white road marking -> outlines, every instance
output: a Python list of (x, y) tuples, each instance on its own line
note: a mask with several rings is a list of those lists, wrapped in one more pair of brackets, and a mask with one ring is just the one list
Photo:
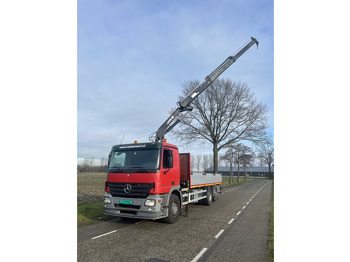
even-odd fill
[(257, 195), (267, 183), (266, 181), (263, 186), (254, 194)]
[(207, 250), (207, 248), (203, 248), (191, 262), (197, 262), (200, 258)]
[(95, 239), (101, 237), (111, 234), (115, 232), (117, 232), (117, 230), (113, 230), (113, 231), (100, 235), (92, 238), (90, 239)]
[(239, 213), (238, 211), (236, 215), (238, 216), (241, 212), (240, 210)]
[(251, 202), (249, 201), (245, 204), (247, 205)]
[(223, 228), (215, 237), (215, 238), (219, 238), (219, 236), (224, 232)]
[(135, 225), (141, 224), (142, 223), (147, 221), (145, 220), (141, 220), (143, 221), (136, 222)]
[(234, 218), (233, 218), (227, 223), (230, 224), (234, 221)]
[(242, 210), (246, 208), (246, 206), (244, 206), (243, 205)]

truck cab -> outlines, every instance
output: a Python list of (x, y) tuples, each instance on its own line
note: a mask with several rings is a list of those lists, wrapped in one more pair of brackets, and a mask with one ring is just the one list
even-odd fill
[(149, 143), (139, 143), (119, 145), (113, 146), (109, 156), (107, 179), (105, 186), (105, 198), (104, 213), (110, 215), (125, 217), (157, 219), (168, 216), (168, 207), (169, 197), (175, 190), (180, 198), (180, 176), (179, 155), (178, 148), (174, 145), (163, 142), (153, 142)]

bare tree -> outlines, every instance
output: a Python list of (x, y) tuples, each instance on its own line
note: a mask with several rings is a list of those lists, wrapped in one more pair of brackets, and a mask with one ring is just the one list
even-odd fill
[(100, 164), (97, 163), (95, 166), (95, 162), (98, 161), (92, 157), (87, 158), (86, 156), (82, 164), (78, 165), (78, 168), (79, 172), (107, 172), (108, 167), (107, 166), (107, 159), (103, 157), (101, 158), (100, 159)]
[(252, 154), (245, 153), (241, 156), (240, 161), (243, 167), (244, 171), (244, 180), (246, 180), (247, 174), (246, 169), (247, 171), (247, 167), (252, 165), (252, 161), (253, 159)]
[(229, 147), (227, 151), (226, 151), (224, 155), (221, 156), (221, 159), (229, 163), (230, 169), (229, 183), (230, 185), (233, 181), (233, 171), (234, 155), (234, 151), (232, 147)]
[(196, 171), (200, 171), (201, 161), (202, 155), (200, 154), (193, 154), (189, 155), (191, 156), (191, 165), (192, 169), (194, 169)]
[(252, 167), (256, 165), (256, 161), (257, 157), (256, 153), (252, 148), (252, 153), (251, 154), (252, 160), (251, 165)]
[(196, 157), (196, 165), (197, 171), (200, 171), (201, 163), (202, 159), (202, 155), (201, 154), (197, 154)]
[(94, 157), (89, 157), (91, 158), (85, 158), (83, 163), (83, 167), (85, 168), (87, 172), (91, 172), (92, 168), (93, 165), (95, 160), (94, 161)]
[(264, 158), (262, 154), (258, 153), (258, 158), (260, 166), (261, 168), (263, 166), (264, 162)]
[[(234, 82), (230, 80), (226, 80), (216, 79), (213, 84), (192, 102), (193, 111), (189, 112), (182, 117), (180, 127), (172, 131), (178, 139), (184, 143), (190, 143), (202, 139), (210, 142), (213, 146), (213, 152), (214, 172), (218, 173), (218, 154), (221, 149), (228, 145), (242, 141), (260, 141), (265, 134), (265, 130), (267, 127), (266, 120), (267, 106), (257, 101), (247, 85), (247, 84), (239, 82)], [(198, 85), (199, 81), (187, 81), (183, 86), (183, 94), (187, 94)]]
[(224, 160), (220, 154), (218, 156), (218, 166), (222, 166), (226, 165), (226, 167), (228, 163), (225, 159)]
[(89, 165), (88, 158), (85, 158), (82, 164), (81, 171), (84, 172), (88, 172), (89, 170)]
[(230, 165), (232, 169), (232, 163), (238, 164), (237, 165), (237, 182), (239, 181), (240, 173), (240, 168), (241, 164), (243, 165), (245, 173), (246, 175), (246, 168), (248, 164), (251, 160), (251, 157), (246, 156), (252, 153), (252, 149), (251, 148), (240, 143), (235, 143), (237, 144), (233, 144), (226, 146), (227, 150), (223, 158), (229, 161), (230, 161)]
[(88, 163), (88, 164), (91, 168), (93, 166), (95, 161), (94, 157), (91, 157), (87, 159)]
[(104, 172), (107, 171), (107, 159), (104, 157), (103, 156), (100, 160), (100, 172)]
[(258, 154), (259, 159), (261, 159), (264, 164), (268, 165), (269, 169), (269, 178), (272, 179), (271, 165), (272, 166), (274, 162), (274, 146), (271, 138), (268, 138), (264, 141), (259, 143), (258, 145), (258, 149), (259, 155)]
[(213, 165), (212, 158), (213, 157), (209, 154), (203, 154), (202, 159), (202, 170), (205, 170), (209, 168)]
[(195, 168), (196, 164), (196, 160), (195, 156), (197, 155), (194, 154), (190, 154), (191, 167), (191, 171)]

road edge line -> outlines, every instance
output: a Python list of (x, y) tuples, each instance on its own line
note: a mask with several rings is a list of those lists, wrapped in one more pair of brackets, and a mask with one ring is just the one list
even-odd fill
[(207, 250), (207, 248), (203, 248), (191, 262), (197, 262), (200, 258)]

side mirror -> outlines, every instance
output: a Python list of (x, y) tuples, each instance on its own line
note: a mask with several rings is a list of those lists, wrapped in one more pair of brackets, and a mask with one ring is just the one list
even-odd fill
[(109, 169), (111, 157), (112, 153), (112, 151), (111, 151), (108, 156), (108, 161), (107, 166)]

